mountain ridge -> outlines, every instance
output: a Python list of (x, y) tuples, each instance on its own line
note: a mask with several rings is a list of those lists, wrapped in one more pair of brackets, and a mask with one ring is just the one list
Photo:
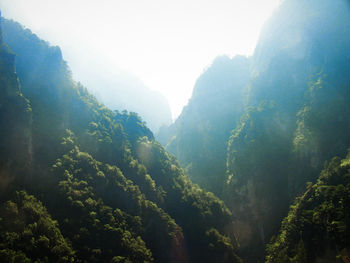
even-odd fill
[[(325, 161), (330, 160), (335, 156), (345, 157), (350, 144), (349, 137), (348, 102), (349, 78), (349, 27), (350, 8), (348, 0), (335, 3), (329, 0), (313, 1), (295, 0), (283, 1), (264, 26), (248, 69), (246, 84), (238, 87), (243, 91), (239, 102), (231, 98), (228, 92), (221, 94), (220, 82), (226, 79), (218, 74), (210, 83), (214, 83), (208, 96), (195, 102), (195, 93), (200, 95), (199, 87), (204, 92), (206, 86), (196, 87), (188, 107), (176, 121), (183, 124), (175, 128), (176, 122), (168, 130), (164, 129), (158, 138), (169, 151), (175, 154), (191, 178), (202, 187), (215, 193), (223, 199), (233, 214), (233, 230), (240, 246), (240, 254), (245, 262), (263, 261), (265, 256), (265, 246), (273, 236), (278, 234), (281, 222), (295, 198), (305, 192), (307, 182), (316, 182)], [(215, 109), (225, 104), (229, 105), (230, 111), (234, 114), (229, 121), (224, 121), (230, 134), (220, 143), (222, 136), (218, 133), (208, 136), (208, 132), (224, 115)], [(197, 143), (207, 137), (212, 138), (213, 144)], [(217, 186), (208, 183), (208, 174), (216, 179)], [(193, 161), (204, 155), (198, 166), (190, 166)], [(204, 129), (195, 129), (201, 123), (207, 124)], [(216, 102), (204, 105), (209, 99)], [(204, 153), (216, 153), (212, 157)], [(242, 111), (233, 111), (238, 106)], [(191, 119), (190, 115), (197, 116), (197, 119)], [(199, 79), (206, 77), (205, 71)], [(231, 79), (227, 85), (234, 83)]]
[[(5, 171), (12, 179), (4, 187), (1, 197), (1, 205), (6, 212), (0, 216), (0, 257), (3, 262), (20, 261), (26, 262), (35, 261), (49, 262), (57, 258), (61, 262), (161, 262), (194, 261), (209, 262), (218, 257), (224, 262), (239, 262), (234, 241), (224, 235), (224, 226), (230, 224), (230, 213), (221, 200), (193, 184), (183, 173), (175, 158), (171, 156), (155, 141), (152, 133), (136, 113), (112, 111), (101, 104), (80, 84), (72, 80), (71, 73), (58, 47), (51, 47), (34, 35), (29, 34), (30, 40), (25, 50), (30, 57), (28, 65), (22, 64), (15, 74), (14, 59), (10, 64), (1, 56), (1, 78), (16, 80), (8, 85), (1, 84), (0, 90), (17, 90), (21, 82), (21, 89), (30, 104), (32, 119), (28, 133), (31, 143), (30, 167), (23, 164), (29, 160), (27, 156), (16, 161), (21, 165), (1, 166), (1, 180), (5, 180)], [(2, 133), (2, 146), (10, 147), (15, 140), (10, 129), (9, 134)], [(16, 127), (16, 120), (20, 115), (16, 113), (16, 118), (1, 116), (7, 127)], [(1, 150), (1, 159), (8, 158), (12, 165), (16, 158)], [(26, 214), (34, 214), (33, 218), (22, 221), (18, 218)], [(30, 247), (34, 246), (43, 247), (40, 254)], [(17, 220), (14, 225), (9, 225), (10, 215)], [(47, 226), (34, 231), (32, 225)], [(22, 143), (16, 152), (25, 152)], [(5, 69), (11, 73), (12, 79), (4, 74)], [(53, 245), (60, 241), (63, 246), (59, 248)], [(25, 211), (20, 210), (25, 201)], [(64, 245), (61, 236), (67, 241)], [(19, 98), (24, 97), (17, 92)], [(52, 231), (60, 234), (52, 235)]]

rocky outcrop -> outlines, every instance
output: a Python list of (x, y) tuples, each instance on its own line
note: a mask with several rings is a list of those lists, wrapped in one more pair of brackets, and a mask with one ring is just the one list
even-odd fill
[(2, 38), (0, 33), (0, 116), (0, 167), (1, 176), (7, 168), (6, 167), (12, 166), (21, 169), (30, 165), (31, 156), (31, 110), (29, 102), (21, 93), (20, 86), (15, 70), (15, 56), (2, 42)]

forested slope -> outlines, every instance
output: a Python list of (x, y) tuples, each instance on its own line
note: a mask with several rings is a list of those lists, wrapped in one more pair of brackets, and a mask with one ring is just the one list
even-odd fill
[(249, 59), (242, 56), (237, 56), (231, 59), (226, 56), (222, 56), (216, 58), (213, 62), (202, 74), (198, 79), (195, 85), (192, 96), (188, 104), (183, 110), (178, 119), (170, 127), (163, 127), (157, 135), (157, 139), (165, 145), (167, 149), (177, 157), (180, 163), (185, 169), (191, 179), (202, 187), (221, 196), (223, 185), (226, 179), (225, 173), (226, 169), (226, 153), (227, 141), (230, 135), (232, 128), (236, 126), (242, 113), (244, 112), (244, 105), (245, 91), (247, 87), (249, 79)]
[[(0, 243), (0, 258), (2, 262), (131, 262), (212, 262), (216, 260), (223, 262), (238, 262), (234, 240), (224, 235), (224, 228), (231, 224), (231, 214), (221, 200), (197, 187), (185, 176), (176, 159), (168, 154), (154, 139), (153, 135), (136, 113), (111, 111), (100, 103), (80, 84), (72, 80), (70, 71), (63, 59), (59, 48), (51, 46), (17, 24), (13, 34), (21, 34), (18, 38), (27, 40), (16, 44), (17, 56), (9, 52), (5, 44), (1, 43), (0, 66), (2, 101), (0, 110), (1, 131), (1, 212), (0, 229), (2, 233)], [(17, 61), (17, 73), (15, 69), (15, 58)]]
[[(300, 1), (284, 1), (265, 27), (253, 58), (249, 98), (249, 108), (228, 142), (227, 166), (229, 179), (226, 191), (226, 202), (234, 213), (239, 215), (238, 223), (248, 224), (258, 238), (249, 239), (260, 242), (262, 247), (278, 229), (281, 219), (286, 213), (288, 207), (295, 197), (303, 192), (307, 181), (315, 182), (324, 162), (336, 156), (345, 156), (350, 143), (348, 111), (350, 72), (350, 52), (348, 48), (350, 41), (350, 9), (348, 1)], [(248, 244), (247, 253), (251, 254), (250, 249)], [(338, 14), (329, 19), (330, 14)]]
[[(80, 73), (85, 79), (80, 81), (87, 84), (89, 89), (108, 107), (113, 110), (126, 110), (138, 112), (147, 123), (150, 128), (156, 132), (162, 124), (171, 124), (171, 113), (170, 108), (166, 99), (161, 93), (149, 89), (141, 81), (127, 73), (114, 68), (110, 68), (106, 65), (100, 65), (96, 60), (96, 64), (84, 67), (80, 70), (86, 70), (85, 74)], [(18, 23), (14, 21), (2, 18), (3, 28), (3, 38), (5, 42), (17, 56), (15, 63), (18, 73), (22, 75), (26, 75), (26, 81), (35, 81), (35, 78), (31, 78), (31, 74), (45, 78), (48, 72), (46, 68), (50, 63), (54, 61), (54, 56), (62, 56), (59, 49), (50, 48), (44, 41), (34, 41), (37, 37), (33, 35), (30, 31), (25, 29)], [(51, 74), (55, 72), (58, 68), (54, 69), (52, 63), (48, 69), (52, 71)], [(30, 66), (34, 61), (37, 66), (33, 67)]]
[[(233, 214), (234, 222), (233, 230), (240, 246), (240, 253), (246, 262), (263, 261), (265, 246), (273, 235), (277, 234), (283, 217), (287, 215), (289, 207), (296, 197), (303, 194), (306, 189), (306, 183), (310, 181), (315, 183), (325, 161), (330, 160), (336, 156), (344, 157), (350, 145), (349, 93), (350, 87), (350, 1), (311, 0), (287, 0), (283, 2), (264, 26), (253, 56), (247, 59), (249, 67), (239, 67), (237, 76), (232, 70), (228, 78), (222, 77), (226, 70), (222, 69), (210, 79), (206, 79), (206, 84), (196, 85), (190, 102), (173, 126), (162, 133), (171, 135), (163, 142), (169, 150), (175, 154), (186, 168), (188, 173), (200, 185), (222, 197)], [(240, 100), (232, 99), (232, 93), (238, 90), (244, 95), (235, 96)], [(220, 132), (211, 133), (213, 127), (229, 135), (225, 137)], [(229, 121), (225, 120), (223, 113), (232, 112)], [(197, 84), (210, 72), (211, 66), (199, 79)], [(217, 181), (208, 185), (208, 174)], [(225, 91), (220, 83), (223, 79), (229, 89)], [(196, 102), (196, 94), (202, 94), (201, 100)], [(244, 83), (239, 83), (243, 76), (248, 76)], [(193, 165), (193, 160), (200, 160), (200, 165)], [(218, 125), (223, 118), (224, 126)], [(210, 87), (211, 92), (207, 92), (206, 87)], [(211, 67), (215, 70), (215, 61)], [(223, 158), (226, 162), (223, 169)]]
[(269, 262), (349, 262), (349, 241), (349, 157), (345, 158), (350, 144), (350, 6), (347, 0), (284, 0), (265, 25), (253, 56), (218, 57), (197, 80), (191, 99), (176, 122), (160, 131), (157, 138), (176, 158), (165, 150), (136, 113), (112, 111), (101, 104), (80, 84), (74, 81), (58, 47), (53, 47), (13, 21), (3, 20), (8, 26), (0, 53), (0, 211), (0, 261), (9, 262), (224, 262)]
[(345, 159), (336, 158), (332, 159), (330, 163), (326, 163), (325, 167), (316, 183), (314, 184), (309, 184), (307, 190), (302, 196), (298, 197), (292, 206), (288, 215), (282, 222), (282, 227), (278, 236), (274, 238), (267, 248), (267, 258), (266, 262), (349, 262), (350, 234), (349, 228), (350, 222), (349, 206), (350, 204), (350, 180), (349, 167), (350, 160), (348, 155)]

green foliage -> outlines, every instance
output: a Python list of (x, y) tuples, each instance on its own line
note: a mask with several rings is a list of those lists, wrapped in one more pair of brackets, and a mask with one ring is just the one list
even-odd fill
[(215, 59), (211, 66), (199, 77), (195, 85), (192, 97), (188, 104), (174, 124), (167, 128), (163, 127), (157, 137), (163, 145), (166, 145), (167, 150), (174, 154), (182, 165), (192, 181), (198, 184), (206, 190), (213, 192), (220, 197), (225, 179), (225, 174), (226, 144), (230, 135), (230, 131), (236, 126), (244, 109), (244, 91), (248, 84), (249, 74), (249, 61), (246, 57), (238, 56), (232, 59), (222, 56)]
[(208, 241), (209, 245), (207, 249), (211, 252), (209, 262), (242, 262), (237, 256), (234, 252), (235, 250), (229, 238), (225, 236), (223, 236), (215, 229), (209, 229), (206, 233), (206, 238)]
[[(276, 104), (272, 103), (263, 103), (257, 107), (251, 107), (242, 118), (240, 124), (233, 132), (228, 143), (227, 171), (228, 177), (224, 191), (224, 199), (233, 212), (236, 216), (235, 220), (239, 224), (243, 223), (249, 228), (245, 231), (252, 233), (246, 237), (238, 240), (242, 246), (242, 250), (249, 254), (249, 256), (254, 257), (263, 252), (263, 246), (265, 239), (269, 237), (278, 230), (279, 222), (283, 216), (289, 200), (288, 189), (288, 174), (285, 172), (290, 152), (290, 129), (288, 129), (288, 123), (279, 109)], [(253, 249), (261, 247), (260, 252)]]
[(267, 247), (267, 253), (266, 262), (318, 262), (318, 260), (324, 260), (328, 262), (343, 262), (339, 259), (345, 257), (344, 253), (339, 254), (339, 251), (346, 249), (350, 246), (350, 215), (349, 211), (350, 201), (350, 175), (349, 156), (345, 159), (335, 158), (328, 164), (325, 167), (316, 183), (308, 188), (308, 190), (299, 198), (297, 198), (288, 215), (283, 221), (280, 233)]
[[(0, 42), (0, 128), (0, 169), (4, 170), (12, 166), (13, 169), (15, 166), (18, 171), (29, 165), (31, 160), (30, 151), (31, 151), (30, 130), (32, 117), (30, 103), (22, 94), (18, 79), (15, 73), (14, 60), (14, 54), (9, 51)], [(0, 185), (0, 188), (5, 187)]]
[[(252, 59), (252, 63), (248, 97), (248, 107), (239, 124), (229, 139), (227, 155), (227, 184), (224, 190), (224, 199), (236, 217), (234, 224), (245, 230), (236, 229), (235, 232), (240, 234), (238, 240), (241, 245), (241, 256), (248, 261), (260, 261), (264, 256), (264, 244), (278, 231), (282, 218), (286, 215), (288, 207), (295, 197), (305, 191), (306, 182), (315, 182), (325, 160), (335, 156), (344, 156), (349, 145), (349, 84), (349, 51), (346, 47), (350, 44), (349, 29), (349, 12), (348, 3), (342, 2), (335, 4), (331, 1), (291, 1), (283, 1), (264, 29)], [(300, 243), (297, 254), (290, 258), (297, 262), (305, 261), (304, 245), (307, 252), (307, 245)], [(331, 13), (336, 13), (340, 16), (325, 19)], [(276, 262), (285, 262), (284, 255)], [(295, 244), (306, 240), (297, 239)]]
[(2, 203), (0, 207), (0, 262), (74, 262), (75, 258), (74, 252), (70, 244), (63, 237), (58, 226), (57, 222), (53, 220), (41, 202), (37, 200), (34, 196), (28, 195), (25, 191), (16, 192), (12, 199)]
[[(339, 72), (329, 72), (328, 76), (321, 73), (315, 75), (316, 80), (310, 81), (305, 97), (305, 106), (298, 112), (297, 127), (294, 137), (293, 144), (294, 147), (293, 152), (295, 160), (302, 166), (303, 172), (303, 179), (296, 177), (294, 179), (295, 188), (300, 189), (302, 184), (304, 184), (305, 177), (309, 176), (309, 180), (313, 180), (322, 167), (324, 161), (335, 156), (344, 156), (350, 143), (350, 139), (348, 133), (350, 130), (350, 123), (346, 120), (349, 113), (348, 100), (350, 99), (349, 84), (350, 77), (346, 76), (339, 76)], [(350, 72), (350, 66), (344, 65), (341, 70)]]
[[(61, 233), (65, 236), (77, 262), (210, 262), (221, 253), (225, 254), (225, 260), (238, 261), (233, 240), (223, 235), (225, 228), (230, 225), (231, 215), (221, 200), (193, 184), (184, 174), (175, 158), (171, 156), (155, 141), (152, 133), (136, 113), (112, 111), (101, 104), (80, 84), (73, 81), (69, 69), (63, 60), (59, 48), (50, 46), (13, 21), (4, 20), (6, 24), (6, 38), (18, 57), (16, 64), (18, 77), (22, 84), (23, 92), (30, 102), (33, 121), (28, 128), (28, 133), (31, 144), (31, 165), (22, 170), (22, 176), (17, 175), (11, 166), (6, 173), (12, 176), (7, 189), (9, 193), (15, 189), (24, 188), (42, 201), (52, 216), (59, 224)], [(35, 261), (35, 256), (5, 246), (1, 256), (19, 261)], [(209, 229), (215, 231), (215, 240), (206, 238), (206, 234)], [(41, 244), (47, 244), (47, 238), (38, 236)], [(209, 242), (213, 243), (212, 250), (207, 250)], [(15, 69), (8, 69), (13, 75)], [(0, 173), (2, 181), (6, 178)]]
[[(65, 201), (60, 203), (62, 216), (66, 214), (67, 209), (71, 209), (70, 216), (75, 215), (77, 217), (75, 221), (68, 218), (62, 218), (62, 221), (69, 223), (67, 226), (67, 233), (73, 237), (80, 234), (74, 234), (74, 228), (78, 225), (86, 227), (89, 222), (93, 224), (88, 232), (91, 235), (108, 235), (103, 232), (114, 231), (112, 227), (120, 227), (120, 223), (115, 224), (123, 219), (113, 219), (114, 223), (109, 220), (105, 222), (101, 217), (106, 217), (101, 214), (101, 207), (104, 207), (112, 212), (116, 208), (120, 209), (135, 217), (133, 221), (137, 222), (138, 217), (141, 221), (134, 231), (132, 227), (135, 223), (129, 225), (124, 222), (124, 231), (134, 233), (134, 241), (129, 243), (137, 246), (135, 233), (141, 235), (152, 248), (156, 258), (166, 260), (164, 257), (170, 253), (171, 242), (174, 237), (173, 233), (178, 226), (175, 223), (166, 213), (155, 204), (147, 200), (136, 185), (131, 181), (126, 179), (120, 169), (116, 167), (96, 161), (92, 156), (87, 153), (81, 152), (76, 146), (66, 154), (62, 158), (58, 159), (53, 167), (53, 176), (60, 180), (58, 184), (58, 190)], [(106, 254), (103, 248), (114, 247), (113, 251), (118, 252), (116, 245), (125, 241), (122, 237), (101, 237), (97, 239), (101, 241), (102, 256)], [(136, 250), (127, 253), (134, 263), (136, 259)], [(139, 251), (145, 250), (145, 244), (141, 243)], [(142, 259), (147, 261), (151, 260), (149, 256)], [(109, 245), (105, 240), (108, 240), (113, 243)], [(81, 243), (86, 245), (86, 241), (81, 241)], [(158, 235), (150, 234), (158, 232)], [(105, 229), (106, 224), (110, 227)], [(91, 237), (91, 241), (96, 239)], [(129, 245), (124, 245), (124, 247), (129, 247)], [(95, 241), (94, 246), (98, 245)]]
[[(306, 191), (295, 203), (283, 222), (280, 234), (268, 247), (267, 262), (311, 262), (320, 259), (330, 262), (346, 258), (349, 245), (349, 159), (335, 159), (325, 168), (315, 185), (316, 178), (324, 161), (334, 156), (343, 156), (349, 146), (349, 75), (349, 12), (342, 1), (330, 5), (330, 0), (317, 1), (285, 0), (268, 25), (269, 29), (263, 35), (252, 59), (219, 57), (198, 79), (191, 100), (176, 123), (158, 135), (169, 151), (176, 155), (180, 163), (156, 141), (152, 133), (136, 113), (112, 111), (101, 104), (79, 83), (74, 82), (59, 48), (50, 46), (17, 23), (3, 19), (6, 28), (4, 39), (17, 57), (1, 44), (0, 57), (0, 196), (1, 203), (0, 240), (0, 260), (10, 262), (113, 262), (239, 262), (238, 253), (247, 261), (255, 262), (263, 259), (265, 242), (279, 230), (281, 219), (287, 214), (288, 206), (295, 196)], [(36, 197), (19, 192), (9, 201), (10, 194), (24, 189)], [(212, 193), (204, 191), (200, 186), (224, 198), (228, 207)], [(331, 11), (338, 16), (326, 15)]]
[[(182, 171), (174, 157), (170, 156), (158, 142), (154, 141), (150, 141), (145, 137), (140, 140), (137, 152), (137, 157), (141, 163), (145, 165), (157, 185), (160, 185), (164, 192), (164, 202), (163, 207), (168, 212), (171, 217), (175, 218), (176, 222), (182, 227), (186, 242), (189, 249), (190, 259), (195, 262), (211, 262), (211, 258), (218, 255), (213, 252), (215, 250), (207, 250), (207, 242), (199, 242), (199, 240), (206, 240), (205, 235), (208, 229), (213, 228), (222, 233), (229, 225), (231, 221), (231, 214), (222, 201), (209, 192), (204, 191), (192, 183), (188, 178), (184, 176)], [(224, 248), (225, 252), (230, 255), (235, 255), (235, 251), (232, 244), (233, 242), (230, 238), (226, 238), (231, 245)]]

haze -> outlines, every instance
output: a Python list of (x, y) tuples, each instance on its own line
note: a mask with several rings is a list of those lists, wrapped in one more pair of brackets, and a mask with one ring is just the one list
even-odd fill
[(264, 22), (278, 5), (279, 0), (248, 0), (244, 1), (232, 0), (200, 1), (139, 0), (119, 1), (99, 0), (62, 0), (58, 1), (38, 0), (1, 0), (0, 6), (4, 17), (14, 19), (29, 28), (40, 37), (48, 41), (53, 45), (59, 45), (72, 70), (75, 79), (84, 83), (84, 79), (88, 78), (85, 69), (93, 65), (101, 71), (110, 71), (114, 69), (120, 72), (127, 71), (140, 78), (144, 84), (153, 90), (159, 91), (168, 99), (174, 119), (178, 116), (191, 95), (194, 84), (204, 68), (208, 66), (215, 57), (222, 54), (233, 56), (237, 54), (249, 55), (253, 53), (261, 28)]

